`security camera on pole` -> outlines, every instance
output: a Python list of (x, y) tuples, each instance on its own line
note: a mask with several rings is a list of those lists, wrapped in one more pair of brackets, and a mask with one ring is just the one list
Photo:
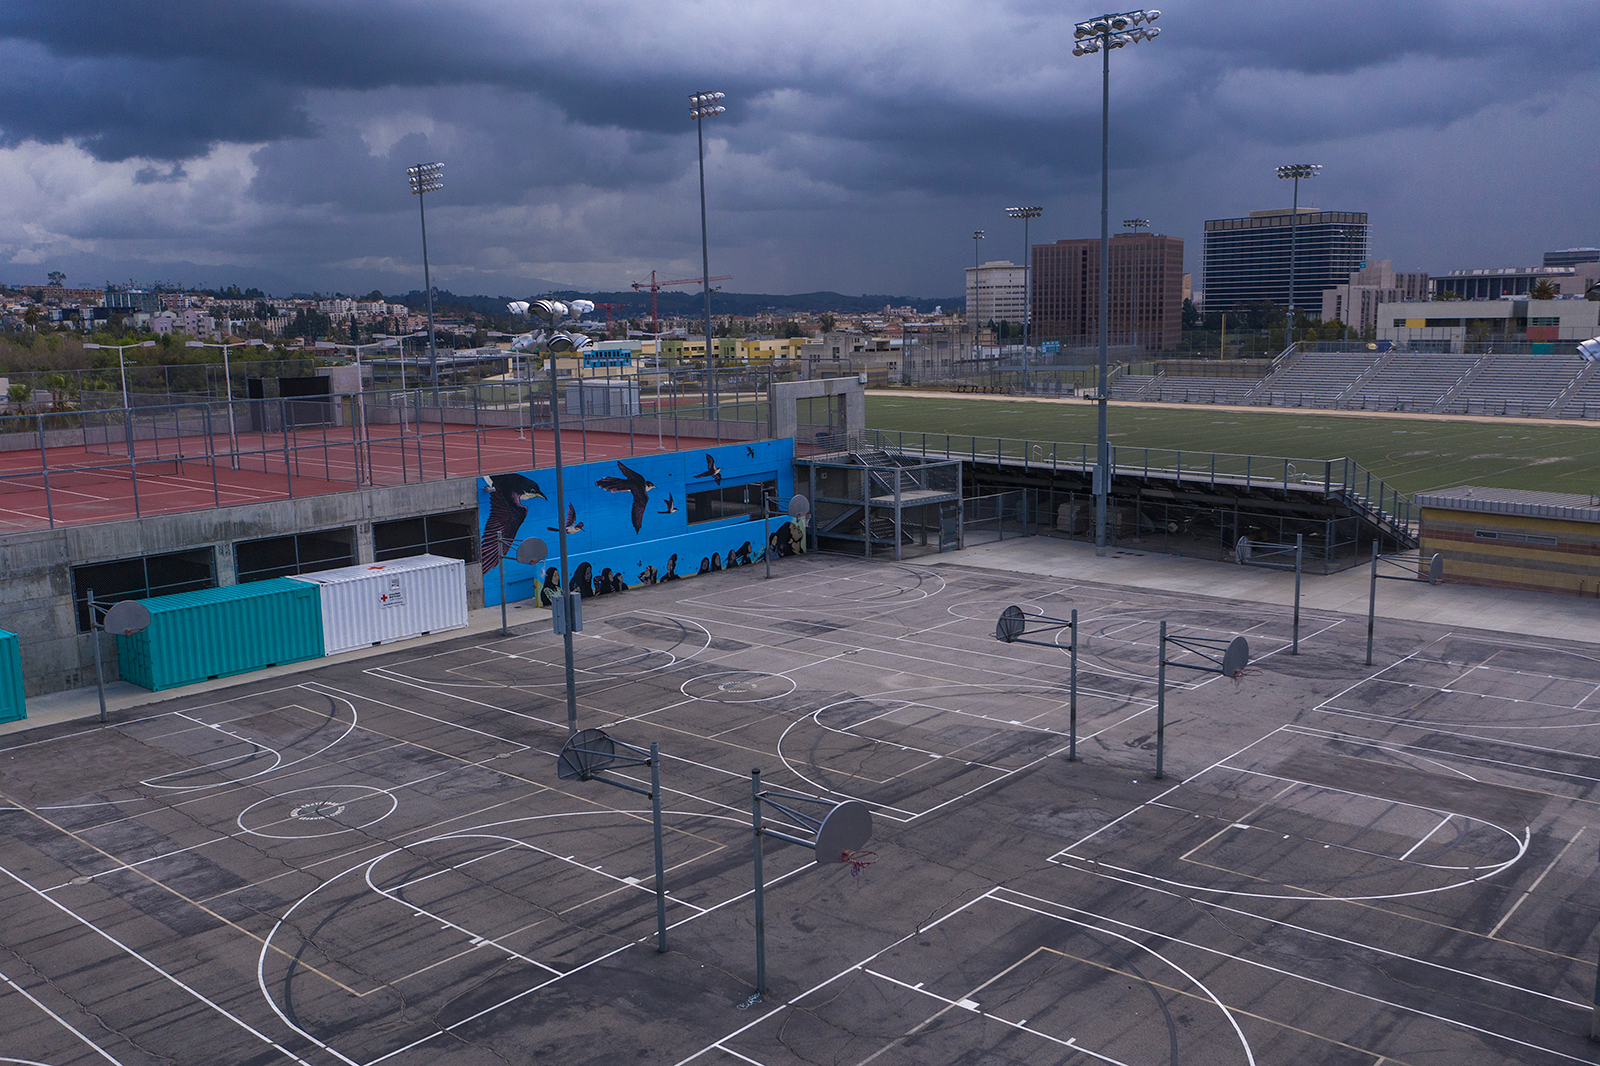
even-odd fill
[(1107, 423), (1109, 296), (1109, 54), (1111, 50), (1156, 37), (1160, 30), (1148, 24), (1159, 19), (1159, 10), (1138, 10), (1124, 13), (1103, 15), (1075, 25), (1073, 55), (1080, 56), (1101, 53), (1103, 57), (1101, 243), (1099, 323), (1099, 347), (1097, 455), (1093, 488), (1095, 499), (1095, 541), (1097, 554), (1104, 554), (1108, 540), (1108, 497), (1111, 474)]

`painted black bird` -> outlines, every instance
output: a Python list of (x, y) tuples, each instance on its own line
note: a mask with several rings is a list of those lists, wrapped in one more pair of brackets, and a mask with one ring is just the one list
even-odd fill
[(619, 461), (617, 465), (625, 477), (607, 476), (599, 478), (596, 482), (597, 487), (609, 492), (628, 492), (632, 494), (631, 520), (636, 533), (641, 532), (643, 520), (648, 502), (648, 492), (656, 486), (640, 474)]
[(746, 445), (747, 457), (755, 458), (755, 454), (754, 450), (752, 446)]
[(489, 492), (489, 513), (483, 530), (481, 557), (483, 571), (486, 575), (508, 554), (528, 511), (522, 500), (527, 497), (546, 498), (537, 484), (523, 474), (510, 473), (483, 478), (485, 485)]
[(657, 512), (659, 514), (671, 514), (676, 513), (678, 509), (674, 502), (673, 494), (669, 494), (666, 498), (665, 505), (663, 509)]
[(702, 473), (693, 476), (695, 479), (704, 478), (713, 478), (715, 482), (719, 487), (722, 479), (722, 471), (716, 464), (714, 456), (709, 453), (705, 453), (706, 465), (706, 470)]
[[(570, 534), (584, 530), (584, 524), (576, 519), (575, 507), (569, 504), (567, 518), (564, 531)], [(548, 531), (557, 532), (563, 531), (558, 527), (547, 527)]]

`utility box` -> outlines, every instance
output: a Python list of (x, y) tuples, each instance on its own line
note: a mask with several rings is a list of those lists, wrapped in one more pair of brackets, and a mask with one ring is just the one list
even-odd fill
[(140, 633), (115, 637), (121, 678), (153, 691), (322, 656), (324, 651), (316, 588), (287, 578), (269, 580), (155, 597), (139, 601), (151, 612), (151, 625)]
[(26, 717), (24, 684), (20, 656), (20, 642), (17, 635), (8, 631), (0, 630), (0, 722), (22, 719)]
[(418, 556), (330, 570), (285, 579), (314, 587), (320, 598), (321, 631), (327, 655), (467, 626), (465, 562), (431, 555)]

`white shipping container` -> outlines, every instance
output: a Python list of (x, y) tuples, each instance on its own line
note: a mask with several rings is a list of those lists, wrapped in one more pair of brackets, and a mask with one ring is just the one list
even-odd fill
[(466, 626), (468, 620), (464, 563), (460, 560), (426, 555), (294, 576), (296, 580), (319, 585), (319, 598), (326, 655)]

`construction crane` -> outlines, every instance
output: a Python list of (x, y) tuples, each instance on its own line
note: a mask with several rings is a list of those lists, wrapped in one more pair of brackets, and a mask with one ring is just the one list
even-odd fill
[[(675, 286), (681, 284), (705, 284), (705, 279), (699, 277), (669, 281), (657, 281), (656, 271), (652, 270), (650, 283), (633, 282), (631, 287), (636, 291), (649, 291), (651, 296), (651, 318), (652, 324), (651, 333), (659, 335), (658, 293), (662, 288)], [(711, 276), (710, 282), (731, 280), (732, 276)]]
[(615, 310), (619, 311), (624, 310), (626, 305), (618, 304), (596, 302), (595, 307), (600, 309), (604, 309), (606, 316), (606, 326), (607, 336), (609, 337), (612, 325), (612, 312)]

